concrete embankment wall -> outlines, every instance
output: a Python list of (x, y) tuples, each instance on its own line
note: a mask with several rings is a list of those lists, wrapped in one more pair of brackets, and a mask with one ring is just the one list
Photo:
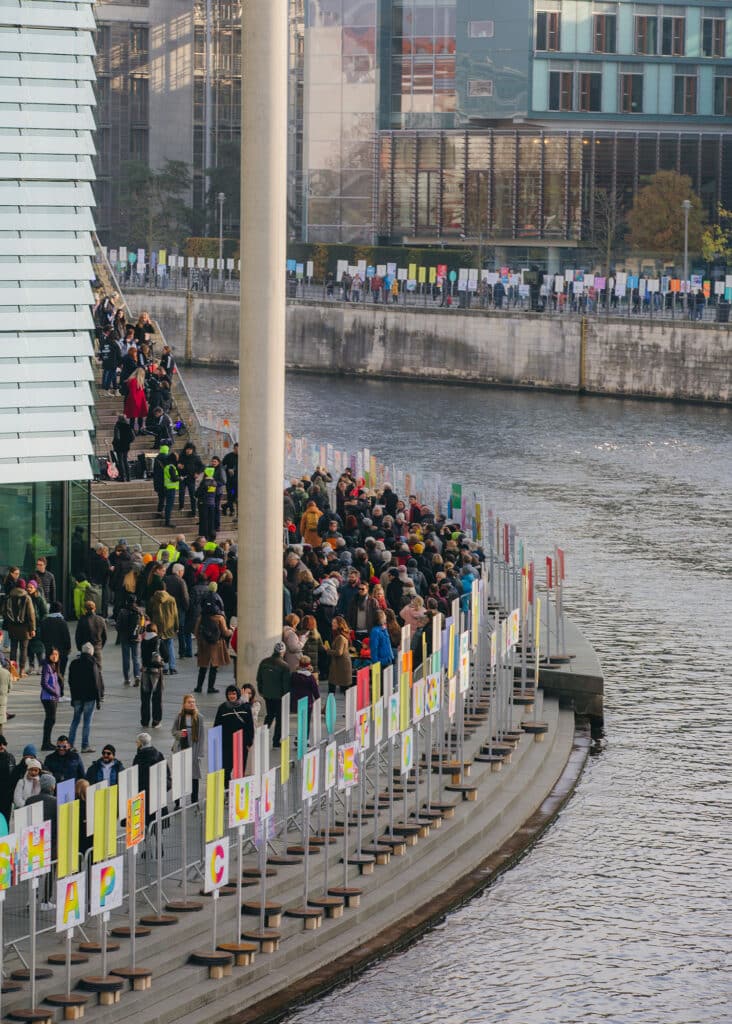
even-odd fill
[[(729, 326), (683, 321), (658, 321), (590, 316), (549, 317), (541, 314), (453, 311), (289, 300), (287, 311), (287, 364), (291, 369), (545, 389), (729, 404), (732, 400), (732, 331)], [(238, 297), (144, 291), (131, 289), (125, 293), (133, 309), (145, 308), (157, 319), (181, 362), (187, 352), (195, 364), (235, 364), (238, 356)]]

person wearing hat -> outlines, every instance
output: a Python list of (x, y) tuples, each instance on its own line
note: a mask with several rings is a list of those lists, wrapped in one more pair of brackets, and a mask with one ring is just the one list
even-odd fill
[(30, 798), (39, 795), (41, 791), (40, 784), (40, 778), (42, 770), (41, 762), (35, 758), (28, 757), (25, 762), (25, 773), (21, 779), (17, 782), (13, 795), (13, 804), (15, 808), (20, 808), (24, 807)]
[(239, 732), (243, 732), (243, 756), (242, 765), (246, 764), (248, 751), (254, 740), (254, 726), (251, 705), (241, 701), (241, 693), (237, 686), (231, 684), (226, 689), (226, 699), (217, 710), (214, 722), (214, 728), (221, 725), (222, 733), (222, 759), (225, 776), (225, 784), (227, 789), (233, 768), (234, 737)]
[(94, 656), (94, 648), (91, 642), (83, 643), (80, 655), (69, 664), (69, 686), (73, 711), (73, 717), (69, 733), (70, 743), (73, 748), (79, 724), (83, 717), (82, 742), (82, 753), (95, 752), (90, 745), (90, 733), (93, 714), (95, 709), (100, 709), (104, 696), (104, 687), (101, 672)]
[(7, 629), (11, 641), (10, 650), (10, 657), (13, 662), (17, 660), (20, 678), (26, 677), (25, 667), (28, 655), (29, 640), (36, 635), (36, 621), (33, 603), (27, 592), (25, 580), (18, 577), (11, 589), (7, 592), (3, 613), (4, 624)]
[(266, 714), (265, 725), (269, 726), (274, 723), (273, 747), (279, 747), (281, 738), (281, 702), (284, 695), (290, 692), (291, 674), (290, 668), (284, 659), (286, 644), (282, 641), (277, 641), (274, 646), (272, 654), (260, 661), (257, 671), (256, 680), (257, 689), (266, 702)]
[(110, 743), (106, 743), (102, 749), (102, 757), (92, 762), (86, 773), (86, 778), (91, 785), (106, 781), (110, 787), (118, 783), (119, 775), (124, 769), (124, 765), (116, 756), (116, 748)]

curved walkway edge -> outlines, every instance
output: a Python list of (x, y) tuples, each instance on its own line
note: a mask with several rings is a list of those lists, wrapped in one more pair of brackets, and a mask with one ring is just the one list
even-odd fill
[(474, 867), (456, 879), (439, 894), (413, 909), (371, 939), (302, 978), (285, 986), (282, 990), (228, 1018), (225, 1024), (273, 1024), (300, 1006), (355, 978), (375, 962), (408, 946), (441, 921), (446, 915), (480, 894), (503, 873), (519, 861), (535, 844), (559, 814), (572, 795), (584, 769), (590, 751), (591, 741), (589, 722), (576, 720), (571, 750), (561, 773), (539, 806), (513, 834)]

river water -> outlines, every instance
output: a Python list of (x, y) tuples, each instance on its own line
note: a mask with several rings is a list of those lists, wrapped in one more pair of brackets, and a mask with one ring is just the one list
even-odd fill
[[(358, 980), (288, 1018), (295, 1024), (341, 1020), (354, 1024), (485, 1024), (499, 1021), (511, 1024), (728, 1024), (732, 1019), (730, 876), (730, 750), (732, 746), (729, 657), (732, 611), (732, 415), (728, 410), (671, 404), (494, 390), (290, 375), (287, 381), (287, 427), (343, 448), (369, 447), (388, 463), (444, 471), (483, 492), (498, 513), (512, 520), (540, 558), (557, 543), (567, 550), (567, 608), (599, 653), (605, 674), (606, 737), (603, 752), (591, 759), (572, 800), (532, 851), (485, 892), (407, 950), (369, 969)], [(236, 379), (228, 372), (189, 371), (186, 378), (198, 403), (237, 416)]]

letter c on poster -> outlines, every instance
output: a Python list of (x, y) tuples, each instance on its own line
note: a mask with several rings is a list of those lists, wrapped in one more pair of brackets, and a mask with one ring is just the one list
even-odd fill
[(211, 892), (218, 889), (228, 881), (229, 869), (229, 846), (228, 837), (225, 836), (206, 845), (205, 862), (204, 892)]

